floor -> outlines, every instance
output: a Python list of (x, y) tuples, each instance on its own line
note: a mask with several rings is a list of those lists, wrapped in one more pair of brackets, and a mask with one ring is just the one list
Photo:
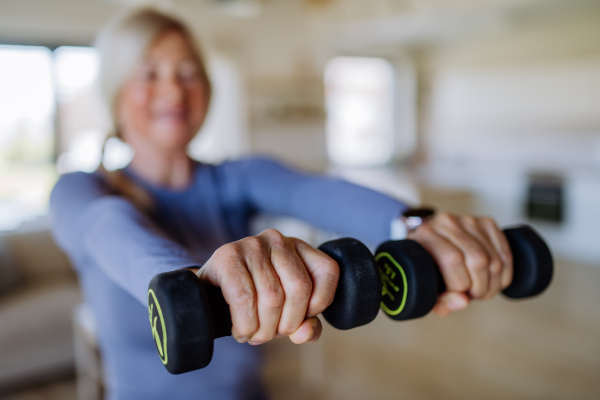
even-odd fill
[(76, 400), (77, 398), (75, 382), (74, 380), (66, 380), (63, 381), (27, 390), (22, 392), (0, 397), (3, 400)]
[[(266, 346), (266, 366), (264, 375), (273, 400), (351, 400), (355, 399), (402, 400), (467, 400), (471, 399), (502, 400), (577, 400), (600, 399), (600, 272), (600, 267), (559, 261), (552, 287), (543, 295), (533, 300), (517, 302), (501, 298), (475, 304), (466, 310), (447, 318), (440, 318), (430, 315), (420, 320), (397, 323), (382, 315), (370, 326), (342, 332), (326, 326), (322, 339), (314, 344), (297, 346), (282, 338)], [(74, 381), (66, 381), (1, 398), (5, 400), (70, 400), (76, 398)]]

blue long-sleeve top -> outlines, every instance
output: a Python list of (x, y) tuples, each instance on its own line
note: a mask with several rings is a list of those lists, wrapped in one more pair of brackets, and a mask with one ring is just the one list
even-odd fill
[(174, 190), (149, 184), (125, 168), (124, 173), (148, 191), (155, 201), (155, 212), (150, 217), (134, 206), (126, 197), (116, 195), (100, 174), (74, 173), (63, 175), (53, 190), (50, 202), (54, 237), (59, 245), (69, 256), (79, 275), (85, 298), (93, 310), (98, 327), (97, 332), (110, 399), (256, 399), (262, 396), (259, 378), (260, 360), (260, 347), (237, 343), (230, 337), (215, 340), (214, 359), (207, 368), (181, 375), (169, 375), (158, 356), (148, 320), (147, 305), (147, 290), (149, 282), (155, 274), (187, 267), (200, 266), (222, 245), (249, 236), (249, 219), (257, 212), (295, 217), (322, 228), (371, 243), (377, 243), (389, 239), (390, 221), (407, 207), (393, 198), (341, 180), (297, 172), (274, 161), (262, 158), (252, 158), (217, 165), (196, 164), (192, 183), (184, 190)]

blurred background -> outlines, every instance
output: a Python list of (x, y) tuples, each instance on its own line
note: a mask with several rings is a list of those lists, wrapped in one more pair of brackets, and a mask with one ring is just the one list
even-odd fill
[[(296, 347), (281, 339), (266, 346), (265, 380), (273, 399), (600, 399), (600, 258), (600, 2), (596, 0), (171, 0), (151, 3), (183, 17), (201, 38), (215, 91), (207, 123), (189, 148), (193, 157), (206, 162), (218, 162), (252, 153), (269, 154), (302, 169), (336, 175), (387, 193), (414, 205), (422, 204), (457, 213), (490, 214), (503, 226), (529, 222), (546, 238), (558, 262), (553, 286), (540, 298), (519, 303), (500, 298), (480, 304), (446, 319), (429, 316), (417, 321), (395, 323), (381, 315), (374, 324), (348, 332), (337, 332), (327, 326), (320, 342)], [(94, 87), (100, 61), (92, 46), (95, 34), (116, 12), (145, 3), (141, 0), (0, 0), (0, 399), (95, 399), (103, 397), (102, 362), (94, 343), (94, 320), (82, 302), (74, 273), (49, 236), (47, 212), (49, 192), (60, 173), (78, 170), (94, 171), (100, 163), (101, 147), (108, 125)], [(287, 219), (264, 219), (256, 222), (257, 228), (270, 225), (315, 243), (326, 234), (300, 222)], [(105, 161), (108, 168), (120, 168), (130, 160), (131, 150), (116, 139), (108, 143)]]

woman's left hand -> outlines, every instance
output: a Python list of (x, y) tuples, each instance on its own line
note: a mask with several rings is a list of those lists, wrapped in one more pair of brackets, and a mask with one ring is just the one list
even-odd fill
[(496, 295), (511, 283), (513, 272), (512, 254), (505, 236), (493, 219), (488, 217), (458, 216), (447, 213), (441, 213), (409, 233), (408, 238), (419, 242), (433, 257), (437, 263), (446, 284), (447, 290), (439, 296), (433, 311), (438, 315), (445, 316), (467, 307), (472, 299), (487, 299)]

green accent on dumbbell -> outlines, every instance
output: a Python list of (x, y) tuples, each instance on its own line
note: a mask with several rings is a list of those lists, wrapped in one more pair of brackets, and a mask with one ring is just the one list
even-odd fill
[[(149, 315), (152, 331), (153, 337), (155, 341), (159, 354), (160, 358), (164, 365), (168, 364), (167, 343), (167, 335), (166, 328), (161, 308), (159, 303), (153, 290), (151, 288), (148, 293), (149, 301)], [(160, 323), (162, 332), (162, 341), (159, 331), (156, 326), (158, 317), (160, 319)], [(156, 310), (158, 315), (153, 318), (154, 310), (154, 304), (156, 304)]]
[[(382, 284), (382, 297), (381, 308), (389, 315), (397, 315), (401, 313), (405, 306), (407, 297), (408, 287), (406, 275), (403, 269), (390, 254), (386, 252), (376, 254), (375, 259), (378, 265), (378, 269), (380, 273)], [(384, 257), (391, 262), (394, 267), (396, 267), (399, 272), (402, 279), (402, 299), (399, 306), (395, 309), (391, 309), (386, 302), (391, 304), (396, 299), (395, 294), (401, 291), (396, 279), (397, 275), (393, 268), (384, 260), (383, 263), (383, 269), (379, 262)]]

